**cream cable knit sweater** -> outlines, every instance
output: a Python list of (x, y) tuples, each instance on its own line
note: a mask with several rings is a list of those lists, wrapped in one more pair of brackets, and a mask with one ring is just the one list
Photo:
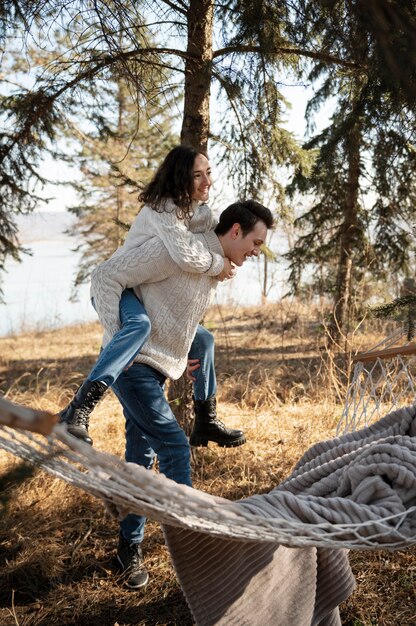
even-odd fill
[(216, 224), (208, 204), (195, 202), (192, 203), (193, 215), (190, 220), (179, 220), (176, 215), (177, 208), (172, 201), (167, 199), (163, 212), (157, 212), (147, 205), (142, 208), (134, 220), (123, 245), (114, 254), (120, 254), (139, 246), (155, 236), (160, 238), (174, 261), (178, 264), (181, 269), (188, 272), (205, 273), (211, 276), (217, 276), (223, 268), (224, 264), (223, 256), (211, 251), (200, 241), (194, 237), (193, 233), (205, 233), (214, 229)]
[(136, 358), (136, 362), (146, 363), (171, 378), (178, 379), (186, 367), (187, 355), (199, 322), (208, 307), (218, 282), (213, 276), (219, 275), (224, 263), (222, 246), (213, 230), (214, 222), (209, 207), (204, 204), (195, 208), (194, 216), (187, 222), (179, 221), (173, 211), (158, 214), (146, 205), (138, 214), (127, 236), (125, 243), (109, 259), (98, 266), (92, 274), (91, 292), (98, 315), (105, 331), (103, 342), (104, 346), (120, 328), (119, 303), (122, 292), (125, 288), (134, 288), (136, 295), (142, 300), (150, 319), (152, 328), (150, 337)]

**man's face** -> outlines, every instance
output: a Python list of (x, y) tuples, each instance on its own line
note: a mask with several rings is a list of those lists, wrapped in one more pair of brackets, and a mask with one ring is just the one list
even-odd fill
[(237, 266), (241, 266), (247, 258), (259, 255), (261, 246), (265, 243), (267, 232), (267, 228), (264, 222), (259, 220), (248, 234), (244, 237), (240, 224), (234, 224), (230, 232), (230, 236), (228, 244), (228, 248), (225, 253), (229, 260)]
[(207, 202), (209, 198), (209, 191), (212, 184), (211, 171), (211, 167), (207, 158), (203, 154), (199, 154), (195, 157), (192, 174), (193, 178), (193, 187), (192, 200), (203, 202)]

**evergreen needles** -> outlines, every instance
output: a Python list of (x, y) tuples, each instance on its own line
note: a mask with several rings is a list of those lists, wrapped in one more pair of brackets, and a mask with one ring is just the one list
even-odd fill
[(370, 313), (377, 318), (384, 319), (389, 319), (403, 323), (403, 326), (407, 336), (407, 340), (410, 341), (414, 338), (416, 325), (416, 295), (406, 295), (397, 298), (389, 303), (369, 308)]

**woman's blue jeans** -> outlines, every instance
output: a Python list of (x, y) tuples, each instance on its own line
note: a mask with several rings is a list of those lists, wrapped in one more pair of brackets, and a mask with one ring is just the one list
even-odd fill
[(124, 290), (119, 304), (121, 328), (112, 338), (108, 344), (103, 348), (94, 366), (88, 375), (88, 379), (92, 381), (98, 380), (103, 382), (110, 387), (117, 379), (126, 366), (133, 361), (150, 335), (151, 327), (149, 318), (143, 305), (131, 290)]
[[(92, 381), (99, 380), (110, 386), (116, 381), (127, 365), (134, 360), (149, 337), (151, 329), (151, 324), (143, 305), (131, 290), (124, 290), (120, 300), (120, 316), (121, 328), (101, 352), (94, 366), (88, 375), (88, 379)], [(216, 393), (216, 381), (214, 357), (214, 337), (208, 330), (199, 325), (189, 352), (189, 358), (200, 360), (200, 366), (193, 374), (196, 379), (194, 383), (194, 396), (196, 400), (205, 400)]]
[[(186, 436), (171, 410), (164, 393), (165, 377), (151, 366), (135, 363), (126, 371), (122, 372), (112, 387), (122, 405), (126, 423), (126, 446), (125, 457), (126, 461), (136, 463), (150, 470), (153, 465), (156, 453), (158, 457), (160, 471), (174, 481), (191, 486), (190, 447)], [(129, 514), (121, 522), (121, 533), (129, 543), (142, 543), (146, 518), (140, 515)]]

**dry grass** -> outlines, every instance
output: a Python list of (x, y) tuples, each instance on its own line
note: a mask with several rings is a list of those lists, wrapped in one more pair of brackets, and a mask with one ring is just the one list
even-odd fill
[[(0, 619), (1, 625), (40, 626), (191, 625), (192, 620), (172, 570), (158, 524), (150, 522), (147, 529), (145, 554), (152, 580), (145, 592), (131, 592), (124, 588), (115, 564), (117, 522), (107, 515), (100, 501), (37, 469), (21, 484), (3, 484), (8, 507), (0, 519)], [(212, 311), (205, 322), (216, 330), (220, 415), (230, 425), (245, 428), (248, 441), (244, 448), (223, 450), (215, 446), (194, 452), (193, 471), (195, 487), (234, 499), (269, 490), (290, 472), (297, 459), (314, 442), (332, 436), (343, 407), (338, 399), (345, 391), (345, 380), (335, 385), (334, 370), (343, 366), (343, 358), (328, 361), (323, 358), (323, 336), (316, 312), (279, 304), (259, 309)], [(99, 325), (90, 325), (0, 339), (0, 388), (10, 399), (54, 412), (64, 405), (93, 362), (100, 343)], [(357, 580), (357, 590), (341, 608), (343, 624), (351, 626), (409, 626), (416, 623), (415, 598), (416, 550), (394, 553), (351, 552), (351, 561)], [(123, 420), (117, 400), (110, 393), (94, 413), (91, 431), (97, 448), (123, 456)], [(0, 477), (19, 465), (18, 461), (1, 451), (0, 456)], [(356, 335), (357, 348), (366, 341), (364, 335)]]

